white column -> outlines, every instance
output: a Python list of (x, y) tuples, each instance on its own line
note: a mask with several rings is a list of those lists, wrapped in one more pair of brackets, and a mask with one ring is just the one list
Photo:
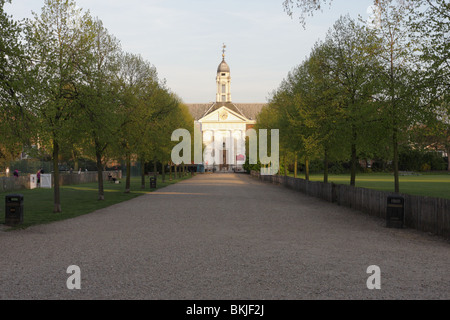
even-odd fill
[(245, 155), (245, 139), (242, 138), (246, 135), (245, 134), (242, 130), (237, 130), (239, 131), (236, 131), (238, 135), (237, 138), (237, 145), (236, 156), (241, 155)]
[(214, 130), (214, 161), (216, 165), (220, 164), (220, 158), (221, 154), (220, 154), (222, 139), (221, 135), (218, 130)]
[(234, 153), (235, 155), (234, 137), (233, 130), (229, 130), (229, 137), (228, 142), (229, 140), (229, 146), (227, 146), (228, 150), (227, 155), (227, 163), (230, 165), (234, 165), (235, 163), (235, 156), (233, 159)]

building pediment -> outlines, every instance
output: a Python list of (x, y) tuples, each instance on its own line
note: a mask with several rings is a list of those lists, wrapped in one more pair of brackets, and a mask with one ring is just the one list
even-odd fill
[(243, 116), (244, 115), (239, 114), (232, 110), (224, 106), (223, 106), (218, 109), (208, 114), (199, 120), (199, 122), (221, 122), (226, 123), (247, 122), (250, 120)]

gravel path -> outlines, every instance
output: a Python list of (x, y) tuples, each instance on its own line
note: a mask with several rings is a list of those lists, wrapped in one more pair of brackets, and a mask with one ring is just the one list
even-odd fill
[[(450, 242), (408, 229), (385, 229), (383, 221), (280, 187), (262, 183), (245, 175), (202, 175), (133, 200), (74, 219), (12, 232), (0, 232), (0, 299), (81, 299), (218, 300), (267, 299), (272, 300), (331, 299), (450, 299)], [(67, 290), (66, 283), (69, 276), (66, 271), (71, 264), (81, 267), (81, 290)], [(370, 265), (378, 265), (381, 269), (381, 290), (368, 290), (366, 283), (369, 276), (366, 272)]]

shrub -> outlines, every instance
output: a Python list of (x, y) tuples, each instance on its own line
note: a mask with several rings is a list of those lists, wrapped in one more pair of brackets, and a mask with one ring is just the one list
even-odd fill
[(324, 162), (321, 160), (315, 160), (310, 162), (310, 172), (313, 173), (322, 173), (324, 170)]
[(399, 170), (402, 171), (419, 171), (422, 169), (422, 165), (425, 163), (424, 160), (424, 153), (417, 150), (407, 149), (402, 151), (399, 155)]
[(427, 162), (425, 163), (430, 165), (430, 170), (438, 171), (442, 171), (445, 170), (447, 166), (446, 165), (445, 158), (442, 157), (440, 153), (434, 152), (427, 152), (424, 156), (424, 160)]
[(252, 172), (250, 171), (260, 171), (261, 169), (261, 165), (259, 161), (258, 160), (258, 164), (252, 164), (254, 165), (249, 164), (249, 159), (247, 156), (247, 159), (243, 167), (245, 171), (249, 174)]
[(332, 174), (344, 174), (345, 172), (345, 170), (341, 163), (333, 163), (330, 169), (329, 168), (329, 173)]

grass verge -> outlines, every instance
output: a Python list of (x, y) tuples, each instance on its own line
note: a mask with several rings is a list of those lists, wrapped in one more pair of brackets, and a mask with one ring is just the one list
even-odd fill
[[(404, 194), (450, 199), (450, 174), (422, 174), (418, 175), (400, 176), (400, 192)], [(356, 178), (356, 187), (372, 189), (391, 192), (394, 192), (394, 175), (373, 173), (371, 174), (358, 174)], [(329, 175), (329, 183), (344, 184), (350, 185), (350, 175)], [(323, 175), (317, 175), (315, 174), (310, 176), (310, 181), (319, 181), (323, 182)], [(304, 176), (299, 176), (299, 178), (304, 178)]]
[(98, 201), (98, 183), (68, 186), (61, 186), (61, 201), (62, 213), (53, 213), (53, 189), (44, 189), (24, 190), (16, 192), (0, 193), (0, 225), (4, 225), (5, 221), (5, 196), (9, 194), (20, 194), (24, 196), (24, 221), (22, 225), (7, 230), (23, 229), (34, 225), (45, 224), (68, 219), (91, 213), (97, 210), (108, 207), (115, 204), (130, 200), (137, 197), (162, 188), (167, 186), (190, 178), (190, 176), (170, 181), (167, 178), (164, 184), (158, 176), (157, 189), (150, 190), (148, 178), (146, 181), (146, 190), (141, 189), (141, 178), (131, 178), (131, 192), (128, 194), (124, 193), (125, 185), (123, 180), (121, 184), (116, 184), (105, 182), (104, 188), (105, 194), (105, 201)]

